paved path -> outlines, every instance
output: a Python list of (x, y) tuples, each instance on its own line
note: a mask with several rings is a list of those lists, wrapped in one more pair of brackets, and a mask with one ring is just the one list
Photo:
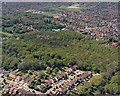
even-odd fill
[(51, 92), (49, 91), (51, 91), (55, 88), (57, 87), (55, 86), (59, 86), (63, 84), (66, 80), (63, 80), (59, 82), (58, 83), (53, 85), (52, 88), (49, 89), (46, 93), (47, 94)]

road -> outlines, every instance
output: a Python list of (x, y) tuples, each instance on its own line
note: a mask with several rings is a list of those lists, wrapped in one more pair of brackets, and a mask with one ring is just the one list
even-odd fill
[(55, 86), (59, 86), (63, 84), (66, 80), (62, 80), (60, 83), (60, 81), (56, 84), (53, 85), (52, 88), (49, 89), (46, 93), (47, 94), (51, 92), (49, 91), (51, 91), (55, 88), (57, 87)]

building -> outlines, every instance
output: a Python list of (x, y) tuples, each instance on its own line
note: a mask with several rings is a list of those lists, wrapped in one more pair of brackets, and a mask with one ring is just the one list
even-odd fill
[(27, 76), (28, 77), (23, 78), (24, 82), (30, 85), (30, 84), (34, 82), (31, 78)]
[(9, 74), (9, 76), (11, 79), (15, 79), (17, 77), (13, 74)]
[(23, 79), (19, 76), (17, 76), (15, 80), (16, 81), (21, 81)]
[(73, 71), (77, 70), (78, 65), (77, 67), (77, 65), (74, 65), (70, 68), (74, 70)]
[(41, 89), (45, 88), (45, 87), (42, 83), (41, 85), (37, 85), (37, 88)]
[(66, 93), (67, 91), (67, 89), (65, 88), (58, 88), (60, 89), (56, 89), (55, 95), (61, 95)]
[(65, 69), (65, 71), (68, 75), (72, 73), (74, 71), (70, 68), (66, 68), (68, 69)]

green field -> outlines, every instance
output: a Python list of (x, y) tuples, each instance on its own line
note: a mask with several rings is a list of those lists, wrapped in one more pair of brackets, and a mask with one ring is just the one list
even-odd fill
[(12, 36), (12, 34), (3, 32), (0, 31), (0, 34), (3, 34), (8, 36)]
[(51, 8), (47, 10), (51, 11), (55, 11), (66, 10), (71, 10), (69, 11), (73, 10), (71, 11), (77, 11), (89, 9), (90, 8), (79, 7), (81, 8), (69, 8), (65, 6), (63, 6), (56, 8)]
[(63, 9), (68, 10), (77, 11), (89, 9), (90, 8), (79, 7), (81, 8), (69, 8), (65, 6), (61, 6), (60, 8), (59, 6), (59, 9)]
[(54, 16), (59, 14), (55, 14), (50, 12), (44, 12), (41, 14), (49, 16)]

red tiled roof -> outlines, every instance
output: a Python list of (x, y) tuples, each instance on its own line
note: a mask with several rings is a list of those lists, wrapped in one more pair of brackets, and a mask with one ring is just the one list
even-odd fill
[(16, 80), (20, 80), (21, 78), (22, 77), (18, 76), (17, 75)]
[(37, 87), (41, 89), (44, 88), (44, 85), (37, 85)]
[(60, 91), (63, 91), (65, 89), (62, 88), (60, 88), (56, 90)]
[(64, 70), (69, 73), (71, 73), (73, 71), (69, 69)]
[(70, 68), (75, 69), (79, 66), (75, 65), (74, 65)]
[(9, 77), (15, 78), (15, 75), (13, 74), (9, 74)]

